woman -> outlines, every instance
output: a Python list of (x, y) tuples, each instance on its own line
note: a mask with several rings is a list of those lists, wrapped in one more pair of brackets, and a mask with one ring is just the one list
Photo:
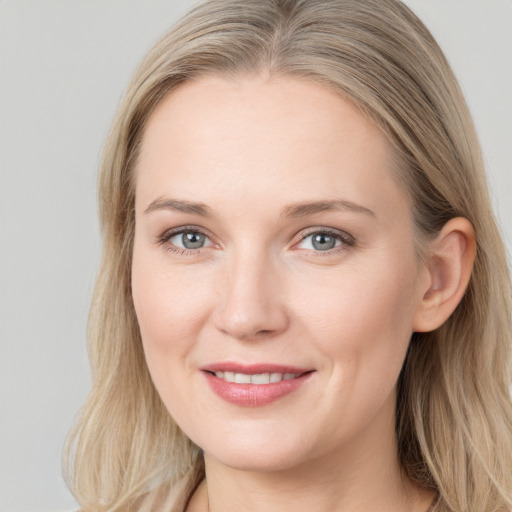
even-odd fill
[(199, 511), (264, 510), (494, 511), (512, 508), (510, 373), (510, 284), (504, 250), (489, 203), (478, 142), (462, 94), (442, 53), (422, 23), (397, 0), (212, 0), (195, 8), (149, 52), (133, 79), (110, 134), (100, 175), (100, 203), (105, 249), (91, 315), (90, 344), (94, 386), (73, 437), (72, 487), (83, 510)]

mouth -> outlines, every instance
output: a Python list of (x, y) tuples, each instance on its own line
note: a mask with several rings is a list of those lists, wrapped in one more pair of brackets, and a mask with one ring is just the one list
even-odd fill
[(291, 380), (300, 377), (303, 373), (281, 373), (277, 372), (267, 373), (249, 374), (227, 371), (220, 371), (216, 372), (210, 372), (212, 375), (227, 382), (242, 384), (265, 385), (280, 382), (284, 380)]
[(228, 403), (244, 407), (257, 407), (269, 404), (301, 388), (309, 379), (316, 370), (311, 369), (269, 364), (257, 365), (241, 365), (237, 363), (220, 363), (201, 368), (212, 391)]

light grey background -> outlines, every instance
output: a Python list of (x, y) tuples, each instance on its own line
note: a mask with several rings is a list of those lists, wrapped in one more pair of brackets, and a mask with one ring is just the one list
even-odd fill
[[(90, 384), (85, 345), (86, 320), (100, 248), (96, 217), (95, 178), (102, 144), (125, 85), (137, 62), (158, 36), (192, 4), (190, 0), (0, 0), (0, 475), (0, 511), (35, 512), (70, 510), (76, 505), (62, 481), (60, 463), (62, 444)], [(476, 122), (488, 168), (492, 193), (509, 249), (512, 241), (512, 179), (510, 154), (512, 142), (512, 0), (407, 0), (437, 37), (461, 81)]]

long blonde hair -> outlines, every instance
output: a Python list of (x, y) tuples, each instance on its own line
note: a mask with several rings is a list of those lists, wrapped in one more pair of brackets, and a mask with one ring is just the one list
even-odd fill
[(89, 345), (94, 387), (68, 444), (68, 482), (84, 511), (142, 510), (141, 500), (169, 496), (171, 510), (183, 510), (187, 498), (204, 473), (201, 453), (178, 428), (161, 402), (147, 371), (131, 295), (130, 277), (134, 226), (134, 167), (146, 122), (161, 99), (180, 83), (211, 73), (230, 78), (259, 71), (318, 82), (351, 100), (387, 134), (397, 153), (397, 177), (406, 185), (411, 197), (419, 247), (452, 217), (464, 216), (475, 226), (477, 257), (468, 290), (450, 320), (434, 332), (414, 334), (399, 381), (396, 426), (400, 461), (409, 478), (440, 493), (438, 510), (487, 512), (512, 509), (512, 411), (509, 390), (511, 375), (511, 288), (505, 252), (490, 205), (480, 149), (468, 108), (444, 55), (426, 28), (409, 9), (397, 0), (210, 0), (196, 7), (151, 49), (132, 79), (106, 143), (99, 181), (100, 217), (105, 245), (90, 316)]

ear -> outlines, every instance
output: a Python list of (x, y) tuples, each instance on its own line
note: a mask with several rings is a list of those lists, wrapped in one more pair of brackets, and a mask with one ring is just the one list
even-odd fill
[(415, 332), (426, 332), (434, 330), (442, 325), (453, 312), (461, 300), (467, 287), (473, 266), (476, 250), (475, 236), (472, 224), (466, 218), (458, 217), (447, 222), (437, 237), (429, 245), (427, 252), (426, 270), (427, 278), (421, 291), (422, 297), (414, 318), (413, 328)]

